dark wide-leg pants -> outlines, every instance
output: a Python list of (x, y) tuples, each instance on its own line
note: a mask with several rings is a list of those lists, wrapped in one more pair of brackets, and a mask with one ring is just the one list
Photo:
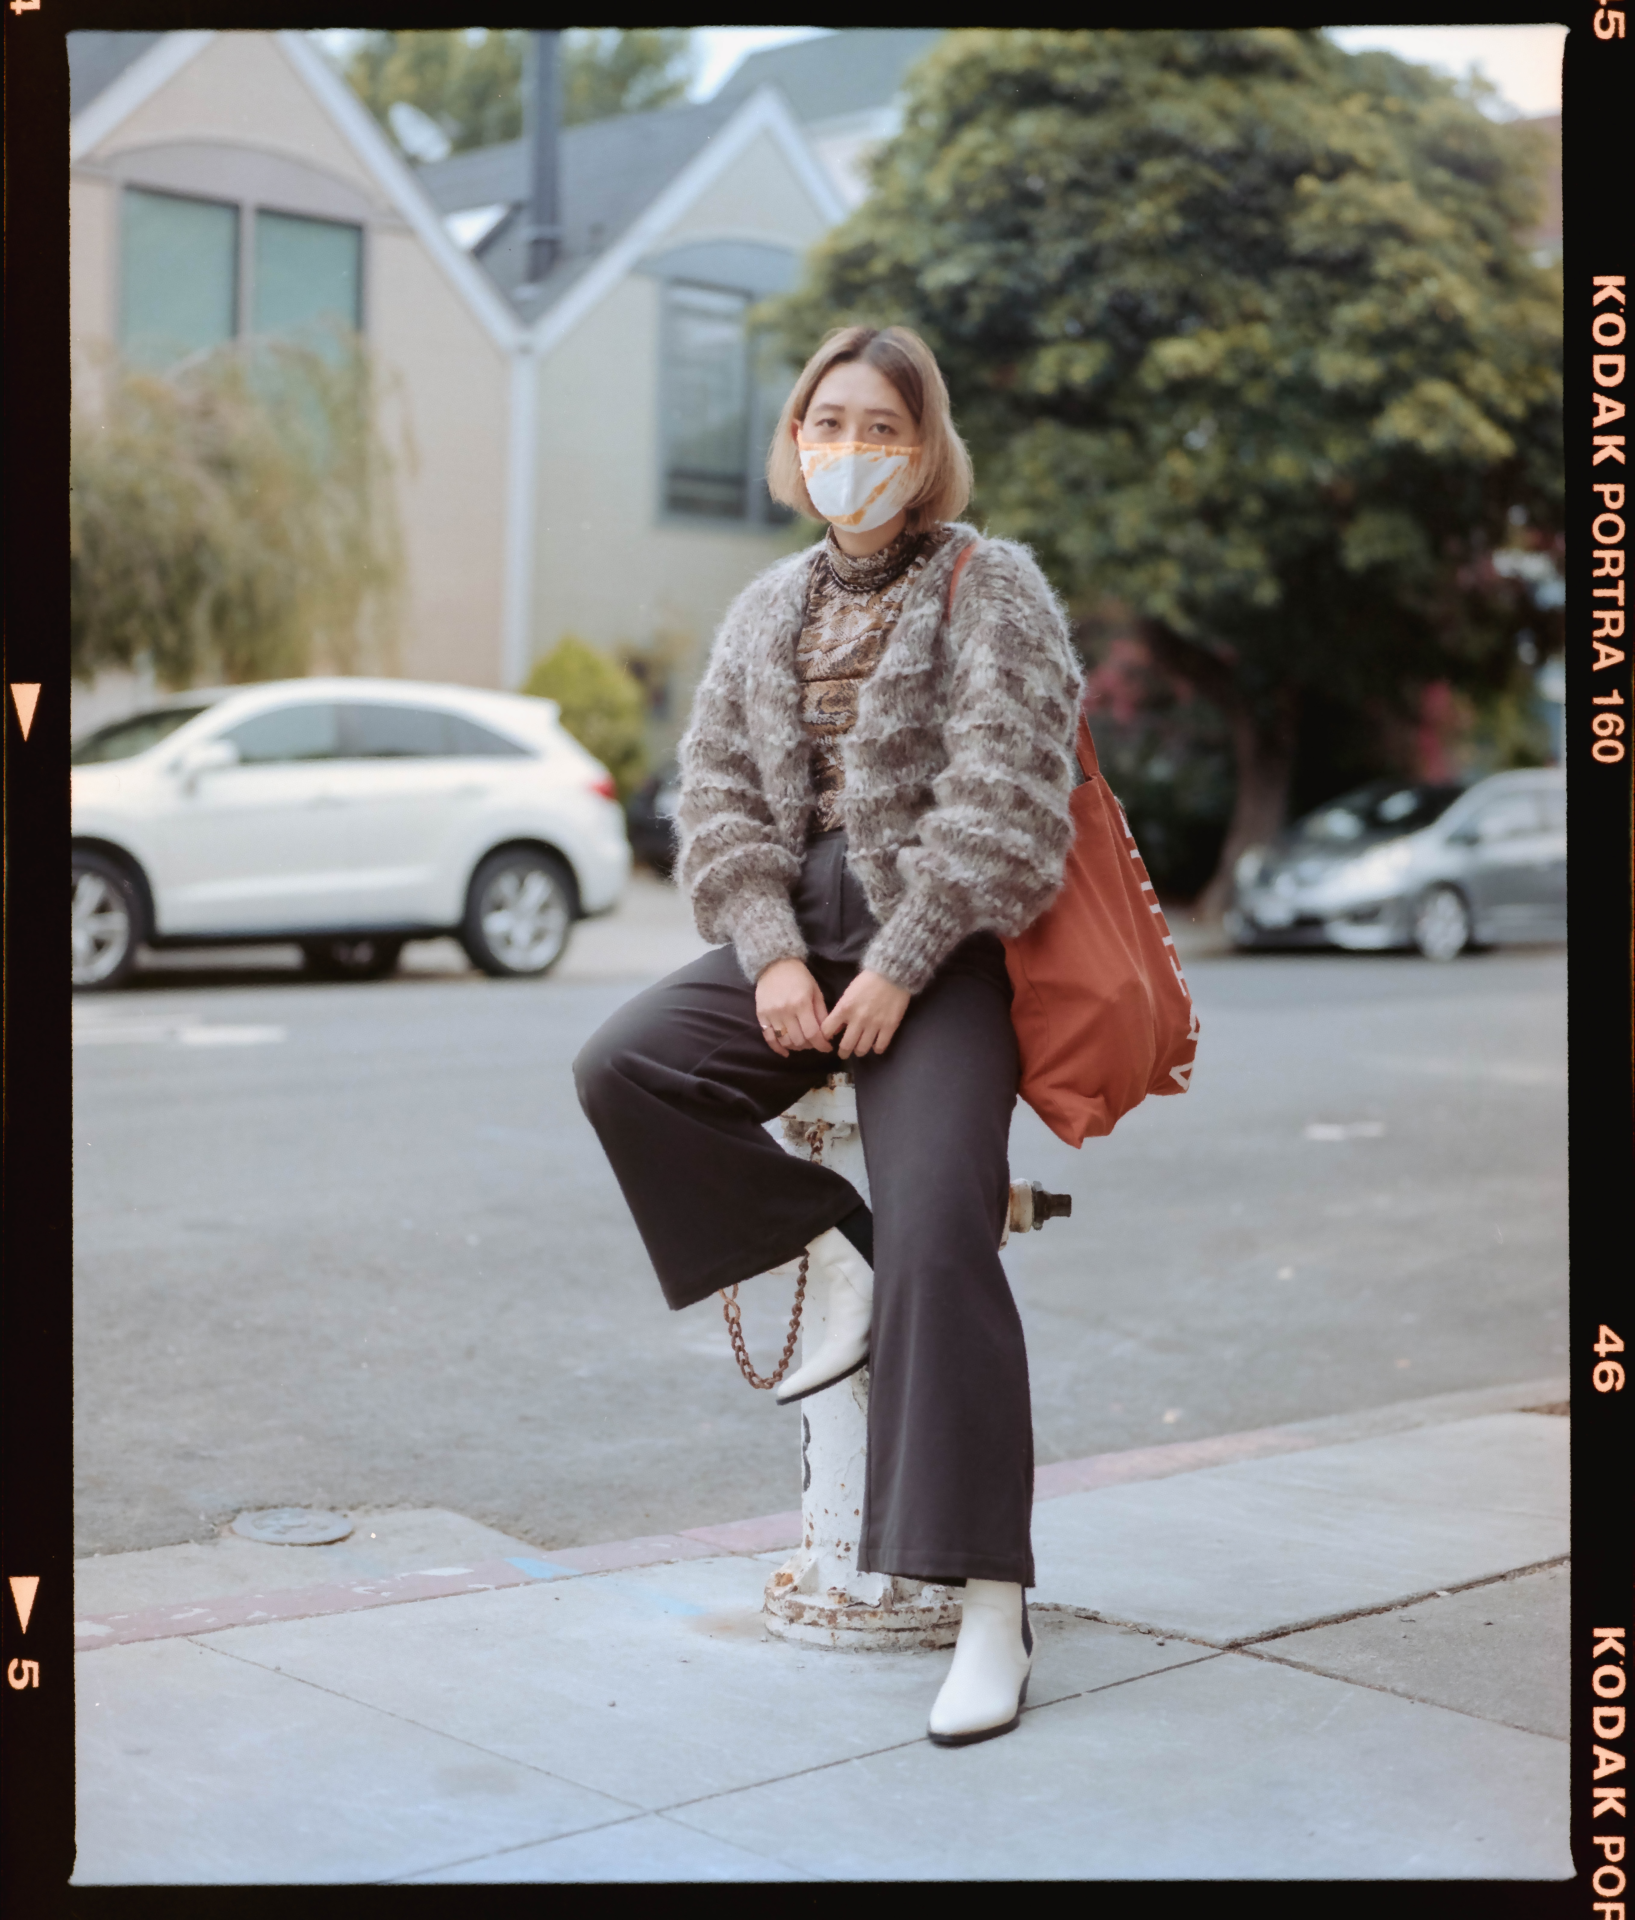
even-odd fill
[[(759, 1030), (753, 994), (731, 947), (717, 948), (626, 1003), (586, 1044), (574, 1065), (579, 1098), (610, 1159), (671, 1307), (676, 1310), (797, 1257), (809, 1241), (859, 1208), (862, 1196), (839, 1174), (784, 1151), (764, 1125), (838, 1069), (852, 1073), (871, 1191), (875, 1274), (867, 1471), (858, 1568), (927, 1580), (997, 1579), (1031, 1585), (1032, 1428), (1024, 1333), (997, 1250), (1009, 1198), (1008, 1135), (1019, 1071), (1003, 945), (994, 935), (966, 939), (912, 1003), (886, 1052), (842, 1062), (835, 1052), (773, 1053)], [(811, 952), (807, 962), (831, 1009), (852, 978), (875, 924), (846, 862), (842, 832), (813, 840), (792, 902)]]

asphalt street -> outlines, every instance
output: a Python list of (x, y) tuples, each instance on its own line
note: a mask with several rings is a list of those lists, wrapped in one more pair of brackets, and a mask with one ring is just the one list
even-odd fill
[[(447, 1508), (549, 1549), (782, 1511), (799, 1501), (798, 1419), (743, 1383), (714, 1303), (671, 1315), (574, 1093), (569, 1065), (583, 1039), (640, 984), (698, 950), (678, 900), (648, 879), (615, 919), (581, 927), (559, 976), (536, 984), (491, 982), (467, 970), (450, 944), (411, 950), (404, 973), (378, 985), (309, 984), (276, 956), (169, 956), (128, 990), (75, 1003), (77, 1552), (114, 1552), (211, 1537), (241, 1509), (282, 1505)], [(1148, 1104), (1075, 1154), (1021, 1108), (1013, 1128), (1012, 1173), (1074, 1194), (1074, 1218), (1012, 1242), (1006, 1256), (1028, 1331), (1040, 1462), (1221, 1434), (1560, 1372), (1566, 1351), (1565, 955), (1518, 948), (1436, 965), (1413, 956), (1195, 955), (1187, 965), (1203, 1029), (1192, 1092)], [(749, 1347), (764, 1368), (781, 1348), (792, 1283), (774, 1275), (743, 1288)]]

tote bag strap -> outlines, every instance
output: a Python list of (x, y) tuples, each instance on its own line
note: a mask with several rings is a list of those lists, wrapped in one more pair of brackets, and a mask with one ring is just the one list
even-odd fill
[(1079, 716), (1076, 742), (1079, 765), (1087, 781), (1099, 774), (1099, 764), (1085, 711), (1081, 708)]
[(950, 575), (945, 606), (945, 620), (952, 618), (955, 593), (961, 574), (979, 543), (976, 539), (961, 549), (955, 560)]

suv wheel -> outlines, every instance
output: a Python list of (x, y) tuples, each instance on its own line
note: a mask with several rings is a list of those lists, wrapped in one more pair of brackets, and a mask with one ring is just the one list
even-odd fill
[(139, 940), (140, 914), (136, 890), (130, 876), (115, 862), (88, 850), (72, 853), (72, 985), (75, 990), (107, 990), (122, 984), (133, 969)]
[(396, 969), (404, 943), (403, 939), (375, 936), (304, 942), (302, 949), (308, 971), (317, 977), (328, 980), (366, 981), (384, 979)]
[(1453, 887), (1444, 885), (1433, 888), (1422, 901), (1414, 917), (1413, 930), (1414, 944), (1425, 957), (1438, 961), (1450, 961), (1471, 944), (1472, 923), (1469, 909), (1461, 894)]
[(547, 974), (564, 952), (575, 913), (575, 891), (571, 876), (560, 859), (536, 849), (518, 849), (499, 851), (482, 862), (473, 878), (460, 940), (473, 964), (490, 976), (536, 978)]

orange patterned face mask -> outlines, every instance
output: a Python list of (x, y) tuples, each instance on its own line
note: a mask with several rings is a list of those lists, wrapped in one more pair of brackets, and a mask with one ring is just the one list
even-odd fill
[(886, 523), (906, 506), (916, 489), (920, 448), (861, 443), (826, 444), (797, 440), (801, 469), (809, 497), (817, 511), (833, 525), (855, 532), (868, 532)]

